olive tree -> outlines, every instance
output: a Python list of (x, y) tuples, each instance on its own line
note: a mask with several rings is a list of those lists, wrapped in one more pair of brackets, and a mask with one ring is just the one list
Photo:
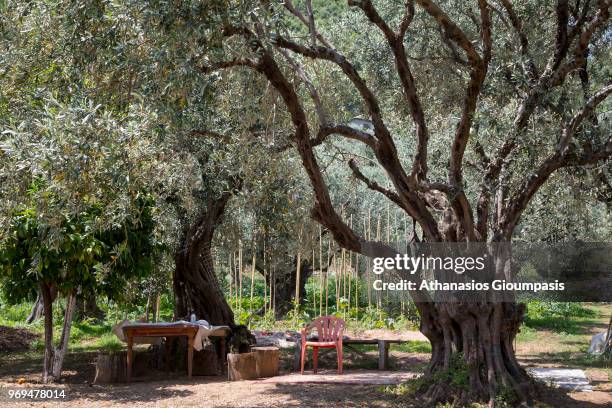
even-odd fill
[[(331, 138), (344, 138), (366, 147), (384, 174), (384, 180), (368, 178), (357, 159), (347, 161), (354, 177), (415, 219), (428, 242), (510, 242), (525, 210), (540, 189), (554, 174), (568, 168), (588, 168), (606, 162), (612, 153), (609, 123), (597, 111), (612, 91), (603, 74), (608, 60), (610, 1), (580, 2), (559, 1), (554, 5), (537, 2), (485, 1), (465, 2), (416, 0), (401, 5), (395, 2), (347, 1), (364, 20), (359, 20), (351, 10), (341, 15), (359, 28), (352, 31), (349, 23), (336, 30), (316, 18), (317, 10), (309, 0), (295, 4), (288, 0), (279, 3), (246, 2), (228, 11), (221, 22), (222, 52), (210, 53), (199, 61), (205, 73), (233, 68), (248, 70), (267, 79), (282, 101), (294, 131), (292, 138), (315, 195), (310, 215), (327, 229), (342, 247), (371, 257), (395, 251), (367, 241), (342, 219), (332, 201), (316, 150)], [(421, 316), (421, 330), (432, 344), (432, 356), (425, 378), (448, 369), (459, 352), (469, 371), (469, 390), (461, 397), (492, 400), (503, 386), (513, 390), (523, 400), (532, 396), (531, 380), (517, 361), (512, 344), (522, 321), (524, 308), (514, 302), (436, 303), (429, 292), (417, 289), (411, 293)], [(357, 49), (351, 47), (362, 34), (384, 44), (378, 66), (394, 75), (369, 75)], [(372, 124), (372, 132), (347, 126), (345, 109), (356, 97)], [(424, 394), (433, 400), (447, 400), (450, 387), (445, 381), (431, 381)], [(394, 83), (404, 102), (390, 108), (379, 96), (388, 86), (384, 80)], [(409, 164), (399, 158), (397, 145), (407, 140), (396, 135), (411, 134), (414, 150)], [(334, 71), (335, 83), (319, 84), (318, 70)], [(445, 147), (438, 162), (429, 154), (433, 144)], [(351, 41), (336, 41), (346, 30)], [(453, 128), (446, 133), (438, 120)], [(428, 70), (448, 77), (427, 76)], [(349, 87), (344, 94), (336, 88)], [(434, 108), (447, 114), (431, 113)], [(425, 56), (413, 55), (424, 50)]]

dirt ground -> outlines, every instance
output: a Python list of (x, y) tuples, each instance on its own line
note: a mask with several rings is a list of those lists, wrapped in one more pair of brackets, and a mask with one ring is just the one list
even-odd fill
[[(257, 380), (253, 381), (229, 382), (223, 377), (195, 377), (190, 381), (181, 373), (156, 373), (138, 378), (131, 384), (99, 385), (91, 384), (95, 371), (94, 365), (96, 354), (80, 352), (68, 355), (63, 383), (52, 386), (40, 385), (40, 359), (31, 355), (24, 355), (8, 360), (4, 358), (0, 373), (0, 407), (45, 407), (64, 406), (90, 408), (123, 406), (140, 407), (321, 407), (396, 407), (422, 408), (421, 404), (406, 398), (381, 392), (380, 385), (315, 384), (289, 384)], [(571, 393), (548, 389), (542, 399), (549, 408), (577, 407), (592, 408), (612, 407), (612, 390), (606, 371), (594, 370), (600, 377), (595, 381), (596, 391)], [(429, 355), (424, 353), (409, 353), (391, 349), (391, 365), (394, 370), (421, 372), (427, 363)], [(56, 388), (65, 392), (65, 398), (57, 400), (36, 400), (20, 401), (7, 398), (9, 390), (43, 389)], [(377, 352), (373, 350), (365, 353), (365, 357), (349, 351), (345, 354), (345, 370), (376, 369)], [(320, 355), (320, 365), (331, 369), (335, 367), (335, 356), (333, 350)], [(283, 354), (283, 373), (287, 373), (293, 356), (290, 350)], [(527, 351), (523, 350), (524, 356), (532, 355), (539, 346), (533, 345)], [(525, 363), (532, 365), (527, 359)], [(420, 334), (410, 334), (415, 337)]]
[(0, 326), (0, 352), (5, 352), (24, 351), (29, 349), (31, 342), (41, 336), (29, 330), (21, 328), (16, 328), (4, 326)]
[[(63, 406), (92, 408), (124, 406), (137, 407), (303, 407), (394, 407), (399, 406), (412, 408), (423, 407), (418, 403), (404, 398), (382, 393), (377, 386), (334, 384), (277, 384), (258, 381), (228, 382), (221, 378), (205, 377), (191, 381), (181, 378), (142, 382), (125, 385), (102, 386), (85, 384), (68, 384), (55, 386), (65, 390), (66, 399), (56, 400), (18, 402), (6, 398), (8, 389), (41, 388), (41, 385), (32, 384), (19, 386), (13, 383), (0, 383), (2, 394), (0, 398), (0, 407), (43, 407)], [(591, 408), (612, 406), (612, 400), (609, 393), (598, 391), (591, 392), (565, 393), (558, 391), (550, 391), (543, 399), (548, 407), (561, 408), (566, 407)]]

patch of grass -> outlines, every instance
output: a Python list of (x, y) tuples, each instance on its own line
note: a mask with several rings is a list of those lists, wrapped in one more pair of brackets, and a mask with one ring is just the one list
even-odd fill
[(120, 351), (124, 349), (125, 345), (112, 333), (106, 333), (101, 336), (93, 345), (94, 348), (99, 350), (106, 351)]
[(413, 396), (418, 392), (422, 391), (434, 384), (447, 384), (451, 389), (453, 395), (458, 395), (469, 388), (469, 373), (462, 353), (457, 353), (452, 355), (449, 369), (437, 372), (432, 375), (426, 376), (421, 376), (400, 384), (380, 387), (378, 391), (399, 396)]
[(431, 353), (431, 344), (426, 341), (410, 340), (410, 341), (392, 346), (394, 350), (405, 352), (414, 353)]
[(110, 324), (106, 323), (98, 323), (90, 319), (78, 322), (73, 322), (72, 329), (71, 327), (70, 341), (73, 345), (81, 341), (86, 340), (104, 335), (104, 334), (111, 333), (112, 328)]
[(599, 313), (593, 309), (585, 307), (581, 303), (561, 302), (548, 302), (532, 301), (527, 304), (527, 312), (524, 325), (533, 329), (547, 329), (558, 333), (579, 334), (584, 333), (585, 326), (598, 322)]
[(523, 324), (520, 328), (520, 330), (517, 336), (517, 340), (521, 342), (534, 341), (538, 338), (538, 334), (537, 330)]
[(25, 302), (17, 305), (0, 304), (0, 325), (12, 327), (16, 326), (23, 325), (32, 308), (32, 304), (28, 302)]
[(584, 368), (582, 369), (595, 368), (612, 369), (612, 361), (605, 358), (599, 355), (594, 355), (582, 352), (566, 351), (559, 352), (553, 352), (539, 353), (538, 357), (542, 362), (563, 364), (565, 366), (573, 368)]

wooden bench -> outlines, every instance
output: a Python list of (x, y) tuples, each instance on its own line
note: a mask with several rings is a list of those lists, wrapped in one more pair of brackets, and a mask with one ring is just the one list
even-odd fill
[[(355, 345), (377, 345), (379, 354), (378, 365), (378, 370), (388, 370), (389, 349), (391, 344), (399, 344), (407, 342), (403, 340), (389, 339), (355, 339), (345, 338), (343, 341), (343, 346), (350, 349), (365, 358), (367, 358), (366, 354), (350, 346)], [(294, 364), (294, 371), (300, 371), (300, 364), (301, 342), (297, 340), (296, 345)]]

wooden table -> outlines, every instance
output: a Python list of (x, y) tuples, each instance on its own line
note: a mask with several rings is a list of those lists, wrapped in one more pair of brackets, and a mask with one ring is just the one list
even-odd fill
[(133, 357), (132, 352), (134, 337), (164, 337), (166, 340), (165, 344), (166, 362), (166, 368), (169, 364), (170, 344), (168, 340), (172, 337), (185, 336), (188, 338), (188, 377), (192, 377), (194, 339), (200, 327), (193, 324), (186, 324), (182, 323), (161, 325), (153, 324), (141, 323), (139, 324), (127, 325), (123, 326), (123, 331), (126, 337), (128, 349), (127, 354), (127, 381), (130, 382), (131, 380)]
[[(378, 366), (379, 370), (387, 370), (388, 368), (389, 349), (391, 344), (399, 344), (404, 343), (407, 341), (392, 339), (345, 339), (343, 341), (343, 346), (356, 352), (363, 357), (367, 357), (365, 354), (354, 348), (350, 345), (360, 345), (358, 344), (372, 345), (376, 344), (378, 347), (379, 357), (378, 362), (379, 360)], [(298, 371), (300, 367), (301, 340), (298, 339), (296, 347), (294, 363), (294, 370)]]

